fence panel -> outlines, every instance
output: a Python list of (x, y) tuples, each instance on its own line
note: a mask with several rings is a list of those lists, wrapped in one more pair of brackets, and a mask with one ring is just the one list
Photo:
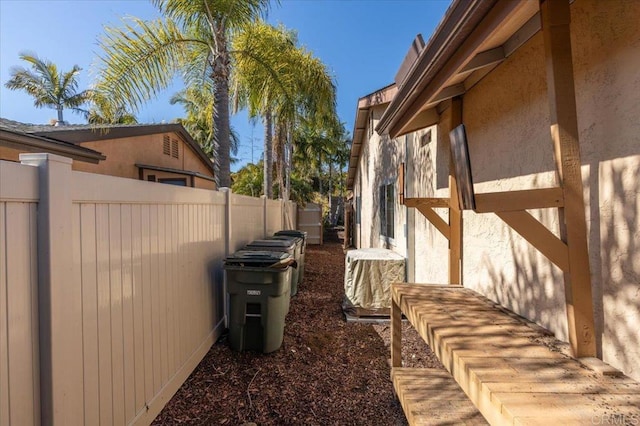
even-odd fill
[(40, 424), (38, 323), (37, 238), (37, 222), (36, 217), (38, 198), (38, 177), (36, 168), (10, 162), (0, 161), (0, 424)]
[(265, 229), (267, 237), (273, 235), (274, 233), (283, 229), (283, 220), (284, 208), (283, 210), (284, 203), (280, 200), (274, 200), (264, 199), (265, 203), (266, 221), (265, 219), (266, 227)]
[(230, 240), (230, 253), (241, 248), (253, 240), (265, 237), (264, 199), (257, 198), (231, 193), (231, 199), (230, 218), (232, 226), (232, 231)]
[(297, 211), (298, 211), (296, 202), (291, 201), (287, 203), (284, 213), (284, 223), (283, 229), (298, 229)]
[(223, 261), (226, 254), (257, 238), (281, 229), (292, 204), (207, 190), (180, 187), (72, 171), (70, 160), (50, 154), (29, 154), (22, 161), (33, 166), (0, 161), (0, 424), (39, 424), (42, 416), (47, 421), (68, 424), (149, 424), (201, 360), (224, 328), (225, 312)]
[(151, 421), (201, 359), (222, 330), (223, 323), (221, 266), (225, 253), (225, 195), (218, 192), (171, 186), (78, 172), (73, 172), (73, 217), (75, 265), (83, 287), (83, 334), (82, 339), (85, 389), (84, 402), (85, 419), (93, 423), (125, 424), (135, 422), (145, 424)]

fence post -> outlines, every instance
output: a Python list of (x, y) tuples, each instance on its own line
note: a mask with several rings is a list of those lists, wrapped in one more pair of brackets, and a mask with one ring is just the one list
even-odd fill
[(74, 279), (72, 204), (72, 159), (45, 153), (39, 154), (20, 154), (21, 163), (38, 167), (39, 193), (40, 198), (37, 218), (38, 228), (38, 286), (41, 424), (82, 424), (84, 420), (83, 382), (82, 305), (81, 285)]
[(268, 199), (265, 194), (261, 196), (261, 197), (263, 201), (263, 238), (265, 238), (269, 235), (267, 235), (268, 229)]
[[(236, 249), (232, 245), (233, 234), (232, 225), (232, 196), (233, 194), (231, 188), (224, 187), (219, 189), (220, 192), (226, 193), (225, 202), (225, 257), (229, 256)], [(225, 328), (229, 328), (229, 299), (227, 294), (228, 286), (226, 276), (226, 272), (223, 271), (223, 296), (224, 300), (223, 307), (223, 312)]]

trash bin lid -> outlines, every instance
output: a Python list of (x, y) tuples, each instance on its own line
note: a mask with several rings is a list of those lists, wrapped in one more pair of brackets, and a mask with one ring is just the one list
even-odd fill
[(290, 235), (276, 235), (266, 238), (269, 240), (288, 240), (293, 241), (297, 244), (302, 244), (304, 240), (302, 239), (304, 238), (296, 236)]
[(274, 240), (263, 239), (259, 240), (255, 240), (245, 246), (245, 249), (271, 250), (275, 250), (288, 251), (294, 250), (296, 245), (295, 241), (291, 240)]
[(291, 257), (291, 255), (285, 252), (271, 251), (263, 251), (239, 250), (225, 258), (225, 266), (240, 266), (263, 267), (268, 267), (280, 262), (282, 262)]
[(307, 231), (293, 230), (282, 230), (275, 233), (276, 236), (283, 235), (287, 235), (299, 237), (305, 239), (306, 239), (307, 235)]

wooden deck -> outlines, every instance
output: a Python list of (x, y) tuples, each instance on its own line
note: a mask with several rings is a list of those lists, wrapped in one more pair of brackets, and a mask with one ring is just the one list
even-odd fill
[[(550, 343), (549, 337), (538, 327), (488, 301), (472, 291), (458, 286), (438, 286), (414, 284), (393, 284), (392, 289), (392, 378), (406, 373), (400, 362), (401, 334), (400, 318), (403, 313), (433, 350), (461, 388), (491, 425), (529, 425), (640, 424), (640, 383), (622, 375), (596, 373), (577, 360), (561, 353)], [(397, 394), (401, 398), (406, 394), (423, 392), (425, 398), (436, 394), (414, 384), (400, 384)], [(412, 425), (412, 418), (412, 414), (408, 412), (407, 417)]]

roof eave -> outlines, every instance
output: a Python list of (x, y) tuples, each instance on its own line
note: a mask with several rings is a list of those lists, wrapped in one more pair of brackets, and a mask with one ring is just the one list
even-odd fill
[(382, 88), (359, 99), (354, 122), (354, 129), (352, 135), (352, 142), (348, 166), (347, 177), (347, 190), (353, 189), (353, 185), (361, 148), (363, 141), (364, 132), (366, 129), (366, 120), (371, 107), (389, 104), (396, 95), (397, 91), (395, 84), (391, 84)]
[(31, 152), (44, 151), (71, 158), (75, 160), (90, 163), (97, 164), (106, 158), (103, 154), (85, 147), (79, 147), (72, 144), (68, 144), (44, 137), (16, 132), (4, 129), (0, 129), (0, 144), (11, 148), (20, 150), (28, 147)]

